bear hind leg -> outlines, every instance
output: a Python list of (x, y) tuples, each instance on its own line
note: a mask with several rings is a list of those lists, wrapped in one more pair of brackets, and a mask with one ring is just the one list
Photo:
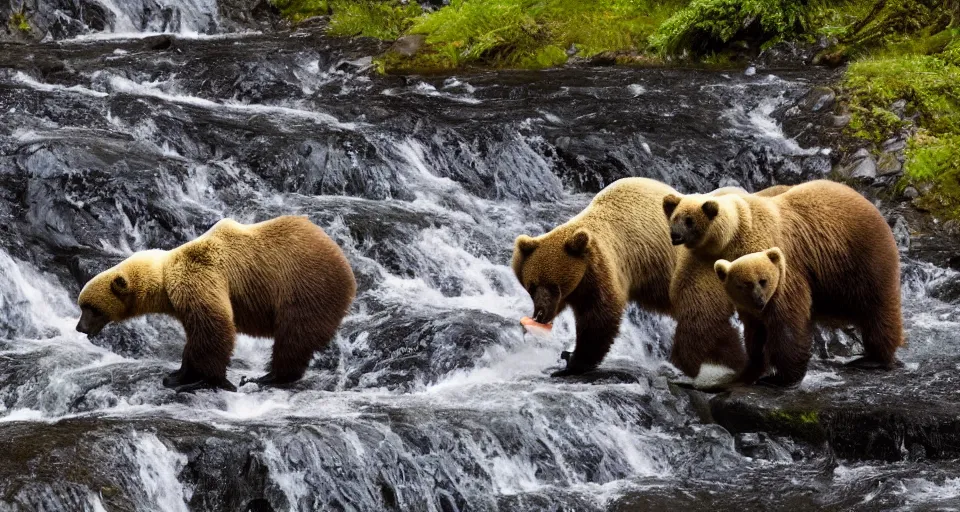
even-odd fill
[(336, 330), (317, 325), (317, 318), (310, 321), (290, 321), (285, 323), (276, 331), (271, 360), (266, 374), (252, 381), (262, 385), (281, 386), (291, 384), (301, 379), (308, 367), (316, 351), (325, 348), (334, 337)]
[(870, 370), (892, 370), (900, 365), (895, 354), (898, 347), (902, 345), (903, 341), (902, 319), (898, 306), (876, 312), (873, 318), (861, 325), (864, 349), (864, 356), (847, 363), (847, 366)]

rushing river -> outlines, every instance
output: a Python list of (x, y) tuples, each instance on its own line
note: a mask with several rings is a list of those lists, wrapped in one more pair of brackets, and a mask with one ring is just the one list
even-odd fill
[[(756, 508), (785, 499), (799, 507), (911, 508), (917, 504), (958, 504), (960, 469), (953, 463), (870, 464), (836, 461), (811, 447), (764, 434), (745, 440), (700, 419), (692, 395), (667, 387), (678, 373), (666, 363), (674, 322), (633, 309), (602, 370), (590, 378), (562, 381), (546, 376), (574, 340), (572, 314), (560, 316), (551, 339), (524, 338), (517, 319), (531, 313), (531, 302), (507, 267), (517, 234), (540, 234), (579, 211), (597, 190), (621, 176), (647, 176), (691, 192), (734, 184), (753, 189), (825, 176), (831, 169), (830, 151), (806, 133), (807, 146), (785, 137), (779, 119), (812, 88), (833, 76), (822, 70), (723, 72), (597, 68), (467, 74), (447, 77), (382, 77), (371, 68), (376, 43), (325, 38), (322, 28), (269, 34), (229, 32), (212, 0), (150, 10), (151, 2), (115, 2), (70, 23), (100, 23), (70, 37), (37, 44), (0, 44), (0, 453), (0, 510), (638, 510), (679, 502), (689, 509)], [(176, 394), (160, 385), (162, 376), (179, 366), (184, 332), (174, 320), (157, 316), (110, 327), (94, 341), (76, 332), (76, 296), (84, 281), (138, 249), (174, 247), (199, 235), (224, 216), (250, 223), (283, 214), (307, 214), (344, 248), (359, 280), (358, 299), (331, 347), (315, 359), (303, 382), (284, 390), (246, 385), (237, 393)], [(910, 346), (901, 353), (907, 372), (959, 352), (960, 307), (935, 297), (938, 284), (956, 281), (956, 272), (904, 256), (904, 295)], [(228, 376), (234, 382), (263, 373), (271, 342), (240, 336)], [(844, 375), (815, 364), (802, 387), (842, 386)], [(150, 31), (175, 31), (175, 36), (150, 36)]]

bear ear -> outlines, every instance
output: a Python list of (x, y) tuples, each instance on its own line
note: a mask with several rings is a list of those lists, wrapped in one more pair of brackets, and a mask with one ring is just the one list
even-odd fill
[(129, 293), (128, 283), (126, 279), (121, 275), (117, 275), (111, 282), (111, 290), (117, 295), (124, 295)]
[(516, 238), (515, 242), (515, 246), (518, 251), (525, 257), (530, 255), (538, 246), (539, 242), (533, 238), (526, 235), (521, 235)]
[(682, 198), (674, 194), (669, 194), (663, 198), (663, 209), (666, 216), (669, 220)]
[(567, 241), (565, 244), (565, 248), (568, 253), (574, 256), (583, 256), (588, 250), (588, 246), (590, 238), (589, 234), (585, 231), (581, 230), (577, 230)]
[(729, 261), (721, 259), (716, 261), (714, 267), (715, 271), (721, 282), (725, 282), (727, 278), (731, 264)]
[(783, 254), (780, 248), (776, 247), (773, 247), (764, 252), (772, 263), (777, 264), (784, 260)]
[(709, 220), (713, 220), (717, 216), (719, 212), (719, 204), (715, 201), (711, 200), (704, 203), (701, 208), (702, 210)]

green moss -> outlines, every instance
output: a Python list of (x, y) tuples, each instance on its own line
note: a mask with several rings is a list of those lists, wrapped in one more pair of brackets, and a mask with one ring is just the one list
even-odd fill
[(660, 26), (650, 39), (651, 45), (660, 51), (670, 54), (679, 54), (689, 51), (696, 55), (701, 55), (723, 47), (732, 40), (755, 39), (769, 44), (801, 33), (807, 24), (807, 10), (802, 0), (693, 0), (686, 8), (679, 11)]
[(30, 33), (31, 29), (27, 16), (24, 10), (12, 12), (9, 21), (9, 26), (16, 30), (26, 33)]
[(853, 117), (850, 126), (852, 135), (878, 143), (896, 134), (909, 123), (898, 118), (890, 109), (894, 102), (901, 99), (906, 101), (906, 117), (912, 118), (919, 129), (909, 141), (901, 187), (912, 185), (932, 191), (918, 201), (920, 205), (946, 217), (960, 218), (960, 99), (960, 30), (948, 29), (931, 35), (919, 36), (912, 40), (889, 45), (881, 52), (853, 63), (848, 67), (844, 81), (844, 88)]
[(359, 36), (370, 37), (386, 40), (395, 40), (414, 24), (414, 19), (422, 14), (422, 8), (415, 2), (411, 1), (405, 4), (398, 2), (386, 2), (373, 0), (359, 1), (333, 0), (330, 5), (333, 12), (330, 22), (328, 33), (337, 36)]
[(788, 424), (808, 426), (811, 425), (815, 425), (819, 423), (819, 414), (815, 411), (803, 411), (799, 412), (795, 411), (775, 410), (770, 413), (770, 419), (777, 422)]
[(474, 65), (502, 67), (540, 68), (563, 64), (567, 59), (567, 49), (572, 48), (579, 57), (588, 57), (607, 52), (615, 53), (638, 52), (646, 49), (648, 36), (686, 0), (599, 0), (588, 2), (577, 0), (454, 0), (447, 6), (418, 19), (408, 33), (425, 35), (427, 48), (408, 61), (387, 59), (387, 70), (418, 68), (446, 69)]
[(960, 219), (960, 134), (955, 133), (938, 136), (930, 135), (926, 130), (922, 130), (910, 140), (906, 154), (904, 182), (929, 187), (929, 192), (918, 198), (918, 205), (949, 218)]

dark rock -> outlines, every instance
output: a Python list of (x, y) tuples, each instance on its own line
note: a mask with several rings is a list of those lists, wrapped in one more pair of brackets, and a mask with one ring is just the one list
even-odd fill
[(831, 126), (835, 128), (842, 128), (846, 126), (850, 123), (852, 116), (849, 114), (844, 114), (840, 115), (830, 115)]
[(888, 219), (888, 223), (891, 227), (894, 237), (901, 252), (909, 251), (911, 236), (908, 224), (903, 215), (898, 215), (891, 219)]
[(612, 66), (616, 64), (617, 60), (617, 53), (612, 51), (606, 51), (598, 54), (589, 58), (588, 61), (590, 65), (599, 66)]
[(844, 379), (845, 385), (810, 391), (799, 388), (776, 390), (759, 387), (739, 388), (714, 397), (711, 401), (711, 412), (716, 421), (734, 434), (756, 432), (785, 435), (816, 445), (825, 443), (840, 457), (857, 460), (903, 460), (905, 456), (902, 447), (916, 445), (922, 448), (927, 459), (951, 459), (960, 456), (960, 405), (951, 398), (953, 385), (932, 387), (927, 384), (940, 379), (956, 380), (954, 362), (929, 360), (917, 370), (900, 369), (887, 372), (872, 372), (829, 366)]
[(876, 173), (881, 176), (889, 176), (898, 174), (902, 172), (902, 167), (903, 165), (894, 153), (886, 152), (881, 154), (876, 164)]
[(838, 168), (838, 173), (842, 178), (846, 178), (871, 180), (877, 177), (877, 170), (876, 163), (873, 158), (865, 149), (861, 149), (851, 157), (852, 163)]
[(904, 138), (898, 137), (894, 137), (884, 141), (882, 147), (885, 152), (897, 152), (901, 151), (906, 148), (906, 142)]
[(896, 115), (902, 119), (904, 118), (905, 110), (908, 102), (904, 99), (899, 99), (891, 104), (889, 110)]
[(418, 52), (426, 40), (426, 36), (421, 34), (416, 34), (412, 35), (406, 35), (399, 37), (390, 49), (391, 52), (394, 52), (405, 57), (412, 57)]
[(800, 104), (802, 108), (816, 112), (829, 107), (832, 106), (836, 98), (836, 93), (829, 87), (818, 86), (813, 88), (804, 98)]
[(902, 195), (905, 199), (910, 200), (916, 199), (919, 195), (919, 191), (915, 187), (911, 186), (908, 186), (903, 190)]
[(938, 282), (932, 284), (928, 292), (930, 296), (945, 302), (955, 304), (960, 304), (960, 274), (954, 274)]

